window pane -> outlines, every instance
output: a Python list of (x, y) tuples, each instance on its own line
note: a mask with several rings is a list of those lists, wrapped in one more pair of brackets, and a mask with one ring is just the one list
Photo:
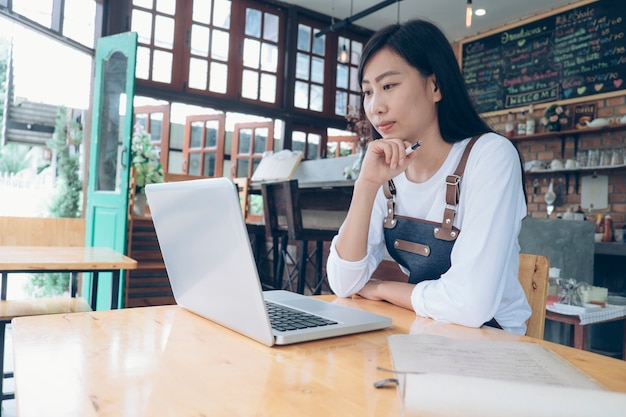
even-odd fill
[(219, 126), (219, 122), (216, 120), (206, 121), (206, 147), (211, 148), (215, 148), (217, 145), (217, 138)]
[(206, 24), (210, 24), (210, 20), (211, 0), (193, 0), (192, 17), (193, 21)]
[(278, 42), (279, 26), (279, 20), (278, 16), (270, 13), (265, 13), (264, 19), (264, 23), (263, 38), (266, 40), (274, 42)]
[(336, 157), (337, 145), (337, 143), (335, 142), (328, 142), (327, 145), (327, 158), (332, 158)]
[(190, 88), (205, 90), (207, 85), (208, 71), (208, 65), (207, 61), (194, 58), (190, 58), (190, 64), (188, 84)]
[(149, 79), (150, 59), (150, 51), (147, 47), (138, 46), (137, 50), (136, 69), (136, 77), (140, 79)]
[(152, 79), (158, 82), (169, 83), (171, 82), (172, 62), (172, 54), (168, 52), (160, 51), (154, 51), (153, 66), (153, 72)]
[(211, 58), (226, 61), (228, 60), (229, 40), (229, 34), (230, 33), (218, 30), (213, 30), (213, 35), (211, 49)]
[(265, 71), (276, 72), (278, 64), (278, 49), (276, 45), (269, 44), (264, 42), (261, 47), (261, 69)]
[(257, 69), (259, 68), (260, 54), (260, 43), (259, 41), (248, 38), (244, 40), (243, 56), (243, 60), (244, 66)]
[(307, 80), (309, 79), (309, 67), (310, 63), (309, 59), (309, 55), (301, 53), (297, 53), (296, 70), (296, 78)]
[(361, 107), (361, 96), (357, 94), (350, 94), (349, 97), (349, 105), (353, 107), (352, 108), (359, 110)]
[(247, 177), (248, 175), (249, 161), (245, 159), (238, 159), (237, 164), (237, 177)]
[(173, 49), (174, 27), (174, 19), (166, 17), (160, 16), (156, 16), (155, 23), (155, 46), (157, 46), (169, 49)]
[(211, 71), (210, 84), (209, 91), (225, 94), (227, 90), (227, 78), (228, 66), (224, 64), (212, 62), (211, 65)]
[(297, 46), (298, 50), (309, 52), (310, 50), (310, 46), (311, 28), (308, 26), (299, 23), (298, 28), (298, 35)]
[(341, 64), (337, 64), (337, 72), (336, 87), (338, 88), (342, 88), (347, 89), (348, 87), (348, 66)]
[(199, 121), (191, 123), (190, 148), (202, 148), (202, 141), (203, 123)]
[(246, 35), (255, 37), (260, 38), (261, 36), (261, 21), (262, 15), (261, 11), (253, 9), (247, 8), (246, 10), (245, 33)]
[(304, 108), (304, 109), (308, 108), (308, 84), (303, 82), (296, 82), (294, 96), (294, 106), (300, 108)]
[(311, 85), (311, 90), (310, 109), (315, 111), (319, 111), (319, 112), (323, 111), (323, 87), (316, 85)]
[(94, 44), (94, 24), (96, 11), (95, 8), (95, 1), (75, 0), (65, 0), (64, 8), (63, 27), (63, 35), (77, 41), (86, 46), (93, 48)]
[(162, 13), (168, 14), (170, 15), (174, 15), (175, 13), (176, 0), (157, 0), (156, 6), (156, 10)]
[(197, 153), (191, 153), (193, 154), (189, 154), (189, 165), (188, 169), (189, 175), (194, 175), (198, 176), (201, 175), (200, 172), (200, 158), (201, 154)]
[(276, 78), (274, 75), (266, 74), (261, 74), (260, 100), (265, 102), (274, 103), (276, 99)]
[(149, 131), (151, 136), (151, 142), (160, 142), (162, 138), (161, 139), (162, 117), (163, 117), (162, 113), (152, 113), (150, 119), (150, 127)]
[(295, 151), (300, 151), (304, 152), (305, 151), (306, 139), (306, 133), (297, 131), (294, 131), (292, 137), (292, 150)]
[(363, 46), (361, 42), (353, 41), (351, 43), (351, 64), (356, 65), (358, 66), (360, 62), (362, 51), (362, 46)]
[(26, 0), (14, 0), (12, 5), (13, 11), (26, 17), (48, 28), (51, 28), (52, 18), (52, 8), (53, 0), (47, 0), (34, 2)]
[(252, 129), (239, 129), (239, 142), (238, 146), (237, 153), (242, 154), (251, 154), (251, 145)]
[(211, 177), (215, 176), (216, 155), (213, 153), (205, 153), (204, 156), (204, 160), (203, 175), (206, 176)]
[(336, 115), (345, 116), (347, 111), (347, 92), (338, 91), (336, 92), (335, 103), (335, 113)]
[(350, 90), (355, 91), (360, 91), (360, 87), (358, 77), (358, 68), (356, 67), (350, 67)]
[(312, 61), (311, 76), (311, 81), (318, 83), (323, 84), (324, 80), (324, 59), (313, 57)]
[(153, 0), (133, 0), (132, 2), (135, 6), (151, 9), (153, 8)]
[[(252, 160), (253, 166), (253, 172), (255, 171), (260, 163), (261, 159), (260, 158), (256, 158)], [(261, 214), (263, 214), (262, 209), (262, 198), (260, 202), (261, 206), (261, 210), (258, 212)], [(251, 198), (255, 198), (258, 196), (251, 195)]]
[(268, 136), (268, 128), (259, 128), (255, 130), (254, 153), (258, 154), (264, 152), (266, 147)]
[(135, 9), (132, 11), (131, 24), (131, 31), (137, 32), (138, 36), (138, 43), (151, 44), (152, 40), (152, 34), (151, 36), (152, 26), (152, 16), (150, 13)]
[(213, 25), (225, 29), (230, 29), (231, 4), (231, 0), (215, 0), (214, 6)]
[[(325, 54), (325, 43), (326, 39), (325, 35), (322, 36), (318, 38), (314, 36), (313, 39), (313, 53), (322, 56), (326, 55)], [(314, 29), (314, 35), (319, 32), (319, 30), (318, 29)]]
[(244, 69), (242, 79), (242, 97), (253, 99), (258, 99), (258, 73), (253, 71), (245, 70)]
[(204, 57), (208, 57), (209, 48), (210, 32), (209, 28), (202, 26), (193, 24), (191, 30), (191, 53), (195, 55), (200, 55)]
[(317, 159), (318, 157), (319, 144), (321, 143), (321, 136), (316, 134), (309, 134), (308, 137), (308, 151), (307, 156), (309, 160), (312, 159)]

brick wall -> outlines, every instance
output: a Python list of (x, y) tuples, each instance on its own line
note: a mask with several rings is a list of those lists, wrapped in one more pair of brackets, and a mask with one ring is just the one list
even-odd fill
[[(529, 214), (533, 217), (540, 217), (545, 218), (547, 215), (544, 195), (548, 190), (550, 179), (554, 179), (554, 187), (563, 191), (561, 197), (557, 200), (555, 209), (550, 217), (554, 218), (572, 206), (576, 209), (580, 202), (580, 177), (591, 174), (587, 172), (578, 174), (555, 172), (527, 175), (526, 182)], [(514, 136), (513, 140), (522, 155), (524, 161), (539, 160), (548, 165), (554, 158), (564, 161), (571, 158), (576, 159), (574, 137), (567, 137), (563, 143), (559, 137), (549, 138), (545, 136), (537, 139), (521, 139)], [(593, 216), (588, 216), (588, 220), (594, 221), (597, 213), (610, 214), (616, 227), (623, 227), (626, 223), (626, 167), (604, 170), (597, 173), (608, 176), (608, 198), (609, 208), (600, 210), (594, 210)], [(621, 148), (626, 156), (626, 129), (609, 132), (602, 132), (579, 136), (578, 145), (578, 150), (598, 149), (599, 151), (617, 148)], [(596, 117), (619, 119), (626, 114), (626, 95), (588, 102), (596, 104)], [(506, 114), (486, 118), (487, 122), (497, 131), (504, 133)], [(536, 133), (544, 133), (544, 128), (540, 125), (539, 120), (543, 113), (543, 107), (535, 109), (534, 114), (537, 125)], [(571, 112), (575, 105), (569, 105)], [(516, 117), (520, 116), (518, 110)]]

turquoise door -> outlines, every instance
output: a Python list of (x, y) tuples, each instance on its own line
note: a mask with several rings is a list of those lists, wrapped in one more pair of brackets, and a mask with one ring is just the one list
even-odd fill
[[(102, 38), (97, 43), (96, 54), (91, 133), (86, 210), (86, 246), (101, 247), (109, 247), (121, 253), (126, 253), (127, 230), (128, 192), (131, 140), (133, 128), (133, 105), (135, 81), (135, 69), (137, 42), (137, 34), (130, 32)], [(97, 309), (110, 309), (111, 285), (111, 273), (101, 273), (98, 282), (98, 298)], [(89, 297), (91, 278), (86, 276), (83, 282), (83, 296)], [(124, 285), (120, 282), (120, 294), (113, 295), (118, 298), (118, 306), (123, 298), (121, 292)]]

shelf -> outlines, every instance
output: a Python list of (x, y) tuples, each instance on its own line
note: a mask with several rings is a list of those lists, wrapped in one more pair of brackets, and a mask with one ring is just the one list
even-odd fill
[(609, 172), (613, 171), (626, 169), (626, 165), (622, 165), (610, 166), (590, 167), (570, 169), (564, 169), (554, 170), (548, 169), (525, 171), (526, 176), (531, 176), (538, 175), (536, 176), (555, 174), (569, 174), (573, 173), (580, 174), (592, 174), (603, 172)]
[(595, 128), (573, 129), (558, 131), (550, 131), (538, 133), (531, 135), (514, 136), (511, 140), (516, 141), (523, 141), (538, 140), (570, 137), (574, 136), (576, 137), (580, 135), (600, 134), (604, 133), (622, 131), (626, 130), (626, 124), (614, 124), (608, 126)]

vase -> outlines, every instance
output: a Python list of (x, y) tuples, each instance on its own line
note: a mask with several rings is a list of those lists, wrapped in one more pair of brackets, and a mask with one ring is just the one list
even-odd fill
[(146, 194), (142, 192), (135, 195), (133, 203), (133, 213), (138, 216), (145, 216), (147, 202), (146, 195)]

